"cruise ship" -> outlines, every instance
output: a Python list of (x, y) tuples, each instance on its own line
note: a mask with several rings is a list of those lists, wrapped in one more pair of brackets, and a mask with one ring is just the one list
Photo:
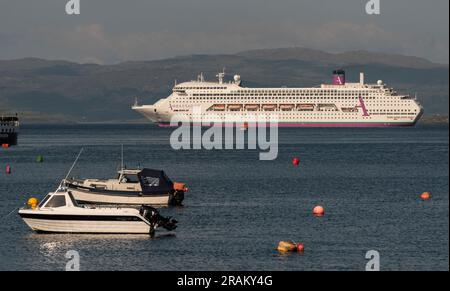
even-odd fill
[(212, 122), (238, 124), (246, 123), (256, 116), (264, 114), (275, 114), (278, 118), (276, 124), (281, 127), (373, 127), (414, 126), (423, 114), (423, 109), (414, 96), (399, 94), (380, 79), (374, 84), (366, 84), (364, 78), (364, 73), (360, 73), (360, 81), (355, 83), (346, 82), (346, 74), (344, 70), (334, 70), (331, 83), (309, 88), (249, 88), (245, 87), (239, 75), (234, 76), (233, 81), (225, 82), (225, 72), (217, 74), (218, 81), (214, 82), (206, 81), (201, 73), (196, 80), (177, 84), (173, 88), (172, 94), (168, 98), (161, 99), (152, 105), (140, 105), (136, 102), (132, 108), (151, 121), (163, 126), (170, 126), (172, 116), (177, 114), (185, 116), (188, 121), (195, 125), (204, 125)]
[(17, 145), (18, 134), (19, 128), (19, 120), (16, 114), (15, 116), (9, 115), (2, 115), (0, 112), (0, 145)]

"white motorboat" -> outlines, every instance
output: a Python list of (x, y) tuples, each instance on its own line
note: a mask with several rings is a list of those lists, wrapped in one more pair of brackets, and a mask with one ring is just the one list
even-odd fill
[(149, 234), (153, 236), (157, 228), (163, 228), (169, 231), (175, 230), (177, 221), (169, 217), (164, 217), (159, 214), (158, 210), (152, 207), (143, 205), (140, 209), (132, 208), (87, 206), (79, 206), (70, 191), (65, 188), (59, 188), (54, 192), (49, 193), (40, 203), (34, 198), (30, 198), (28, 202), (28, 207), (21, 208), (18, 213), (27, 225), (36, 232), (53, 233), (100, 233), (104, 234), (108, 233), (113, 234)]
[(69, 189), (76, 201), (80, 203), (95, 204), (103, 204), (110, 205), (114, 204), (123, 205), (151, 205), (156, 206), (177, 205), (181, 205), (184, 198), (184, 194), (188, 189), (184, 183), (172, 182), (167, 176), (164, 171), (144, 168), (145, 169), (126, 169), (122, 168), (115, 179), (67, 179), (63, 180), (63, 185)]

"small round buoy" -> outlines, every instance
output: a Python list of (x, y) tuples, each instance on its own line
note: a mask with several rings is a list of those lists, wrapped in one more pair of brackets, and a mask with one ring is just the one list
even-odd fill
[(11, 167), (12, 166), (8, 165), (6, 167), (6, 174), (11, 174)]
[(294, 158), (292, 159), (292, 163), (294, 166), (298, 166), (300, 163), (300, 159), (298, 158)]
[(323, 216), (325, 213), (324, 207), (323, 207), (319, 205), (314, 207), (313, 212), (314, 216)]
[(297, 249), (297, 245), (294, 242), (290, 241), (280, 241), (278, 245), (277, 250), (280, 252), (292, 252), (296, 250)]
[(37, 155), (36, 162), (41, 163), (45, 162), (44, 161), (44, 157), (41, 155), (39, 155), (38, 157)]
[(430, 199), (431, 195), (429, 192), (423, 192), (420, 197), (421, 197), (422, 200), (426, 200)]
[(38, 203), (38, 199), (33, 197), (32, 197), (28, 199), (27, 204), (29, 206), (33, 209), (35, 209), (37, 207)]
[(2, 148), (6, 149), (9, 148), (9, 144), (5, 143), (6, 144), (2, 144)]
[(300, 243), (298, 243), (297, 242), (296, 247), (297, 252), (304, 252), (304, 244)]

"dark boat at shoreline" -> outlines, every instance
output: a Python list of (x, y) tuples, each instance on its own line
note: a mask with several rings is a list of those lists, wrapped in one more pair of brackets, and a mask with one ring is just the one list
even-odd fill
[(19, 120), (17, 115), (13, 116), (9, 115), (0, 115), (0, 145), (17, 145), (18, 141), (19, 125)]

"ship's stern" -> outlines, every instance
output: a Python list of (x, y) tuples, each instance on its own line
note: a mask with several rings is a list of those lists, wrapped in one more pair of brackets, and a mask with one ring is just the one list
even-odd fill
[(415, 118), (412, 125), (416, 125), (418, 122), (422, 117), (424, 113), (424, 107), (416, 100), (414, 100), (415, 104), (416, 105), (418, 109), (418, 113)]

